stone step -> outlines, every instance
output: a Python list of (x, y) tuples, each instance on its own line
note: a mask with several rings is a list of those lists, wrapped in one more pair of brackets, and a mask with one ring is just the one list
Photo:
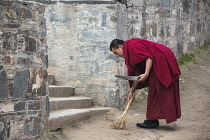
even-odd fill
[(93, 104), (92, 99), (87, 97), (73, 96), (69, 97), (65, 97), (61, 98), (55, 97), (50, 97), (49, 102), (50, 100), (50, 110), (52, 111), (62, 109), (73, 109), (84, 108), (88, 108), (92, 106)]
[(50, 97), (68, 97), (74, 94), (74, 88), (66, 86), (60, 86), (50, 85), (49, 88), (49, 93)]
[(111, 109), (107, 107), (91, 107), (93, 108), (81, 109), (68, 109), (53, 111), (51, 111), (48, 124), (50, 132), (51, 131), (56, 130), (60, 128), (65, 128), (70, 127), (76, 124), (76, 123), (84, 121), (89, 119), (94, 116), (96, 116), (107, 112)]

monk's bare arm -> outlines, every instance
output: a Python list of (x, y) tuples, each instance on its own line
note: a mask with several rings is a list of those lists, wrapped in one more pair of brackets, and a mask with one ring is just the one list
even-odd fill
[(133, 84), (130, 90), (130, 92), (134, 93), (139, 83), (139, 82), (143, 82), (148, 78), (150, 71), (152, 67), (152, 60), (153, 59), (149, 58), (146, 60), (146, 64), (145, 73), (140, 75), (138, 74), (140, 73), (136, 73), (134, 74), (139, 75), (140, 79), (137, 81), (133, 82)]
[[(128, 96), (128, 101), (132, 98), (134, 98), (134, 93), (136, 89), (138, 86), (139, 82), (138, 81), (134, 81), (131, 88), (130, 89)], [(137, 77), (139, 75), (139, 71), (136, 71), (135, 74)]]
[(128, 96), (128, 101), (132, 98), (134, 98), (134, 93), (139, 83), (140, 82), (136, 81), (134, 83), (133, 81), (132, 87), (130, 89)]
[(130, 92), (134, 93), (139, 83), (140, 82), (135, 81), (134, 83), (133, 81), (133, 84), (131, 88), (130, 87)]
[(146, 60), (146, 64), (145, 73), (138, 76), (141, 78), (137, 81), (139, 82), (143, 82), (148, 78), (150, 71), (152, 67), (152, 63), (153, 63), (151, 58), (149, 58)]
[(134, 93), (136, 89), (138, 86), (139, 82), (143, 82), (148, 78), (150, 71), (152, 67), (152, 60), (153, 59), (149, 58), (146, 60), (146, 64), (145, 73), (140, 75), (138, 74), (140, 73), (135, 73), (135, 75), (139, 75), (140, 79), (137, 81), (133, 82), (133, 84), (131, 88), (130, 89), (128, 97), (128, 101), (132, 98), (134, 97)]

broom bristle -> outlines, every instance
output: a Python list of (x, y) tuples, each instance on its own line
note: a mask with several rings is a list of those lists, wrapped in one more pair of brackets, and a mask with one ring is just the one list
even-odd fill
[(120, 126), (120, 129), (125, 129), (125, 121), (123, 121)]
[(110, 125), (111, 128), (116, 129), (125, 129), (126, 124), (125, 121), (125, 117), (129, 108), (131, 103), (132, 103), (133, 99), (133, 98), (129, 100), (131, 101), (129, 101), (125, 110), (122, 116), (121, 115), (121, 119), (120, 117), (117, 121)]
[(125, 117), (124, 116), (120, 118), (118, 120), (109, 126), (112, 128), (115, 129), (125, 129)]

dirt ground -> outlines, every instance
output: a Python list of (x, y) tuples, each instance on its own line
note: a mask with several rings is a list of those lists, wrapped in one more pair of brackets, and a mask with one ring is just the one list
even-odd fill
[(170, 124), (166, 124), (165, 120), (160, 120), (160, 127), (156, 129), (147, 129), (147, 130), (135, 127), (137, 122), (141, 122), (145, 119), (146, 105), (146, 101), (135, 101), (129, 111), (127, 115), (126, 126), (126, 130), (115, 130), (108, 127), (114, 121), (116, 121), (122, 114), (124, 112), (114, 108), (105, 116), (102, 116), (94, 118), (86, 122), (82, 123), (75, 127), (62, 130), (62, 132), (57, 132), (53, 134), (55, 138), (66, 140), (210, 140), (210, 50), (206, 51), (201, 51), (198, 56), (196, 56), (194, 61), (188, 63), (180, 67), (182, 72), (180, 80), (181, 105), (182, 111), (182, 116), (179, 120), (175, 122)]

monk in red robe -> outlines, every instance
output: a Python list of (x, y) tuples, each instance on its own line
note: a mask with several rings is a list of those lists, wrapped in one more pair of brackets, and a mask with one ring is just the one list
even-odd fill
[(134, 97), (134, 93), (136, 89), (140, 89), (148, 86), (149, 90), (147, 102), (147, 107), (146, 120), (142, 123), (137, 123), (137, 126), (143, 128), (157, 128), (159, 125), (159, 119), (165, 119), (167, 124), (175, 121), (181, 117), (180, 99), (179, 88), (179, 75), (181, 74), (176, 58), (171, 50), (167, 47), (161, 44), (142, 39), (133, 39), (125, 41), (117, 39), (114, 39), (110, 45), (110, 50), (119, 57), (123, 57), (126, 65), (128, 69), (128, 76), (138, 76), (140, 79), (137, 81), (129, 81), (130, 86), (130, 90), (128, 96), (128, 100)]

